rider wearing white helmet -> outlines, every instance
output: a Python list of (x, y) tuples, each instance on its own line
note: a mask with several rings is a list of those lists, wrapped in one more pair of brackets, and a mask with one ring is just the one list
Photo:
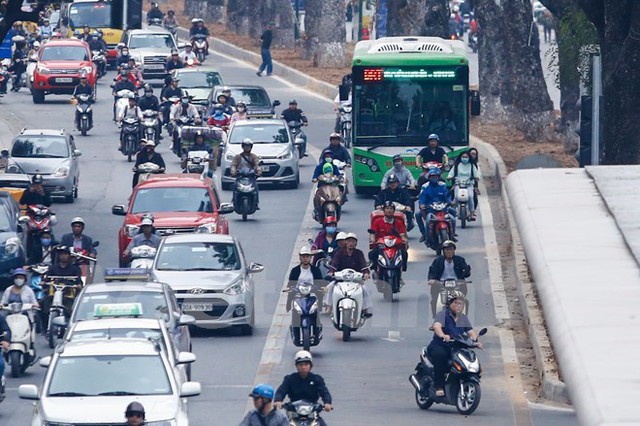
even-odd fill
[(63, 235), (60, 241), (60, 245), (66, 246), (71, 248), (75, 251), (83, 251), (93, 257), (96, 253), (95, 249), (93, 246), (93, 242), (92, 238), (82, 233), (84, 232), (85, 226), (85, 220), (81, 217), (74, 217), (71, 222), (71, 227), (72, 233), (70, 233)]

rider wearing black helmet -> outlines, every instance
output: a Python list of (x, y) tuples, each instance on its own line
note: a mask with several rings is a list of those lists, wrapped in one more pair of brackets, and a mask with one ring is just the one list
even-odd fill
[[(297, 100), (293, 99), (289, 101), (289, 107), (281, 112), (281, 119), (285, 120), (288, 123), (292, 121), (295, 122), (302, 122), (303, 126), (308, 126), (308, 120), (306, 116), (302, 110), (298, 108)], [(306, 151), (306, 135), (303, 134), (302, 138), (304, 142), (302, 145), (302, 157), (307, 156)]]
[(21, 197), (19, 204), (24, 205), (44, 205), (48, 207), (51, 206), (52, 202), (50, 194), (45, 189), (43, 185), (44, 181), (42, 175), (36, 174), (38, 175), (34, 175), (28, 189), (24, 191)]
[(148, 23), (150, 24), (151, 20), (154, 19), (158, 19), (162, 20), (164, 16), (163, 12), (160, 10), (158, 5), (155, 1), (151, 4), (151, 8), (147, 14)]
[(184, 63), (180, 57), (179, 52), (178, 50), (174, 49), (171, 51), (171, 55), (167, 60), (165, 67), (166, 72), (169, 73), (176, 69), (179, 69), (184, 68)]
[[(242, 152), (234, 156), (230, 169), (230, 176), (235, 177), (240, 169), (247, 169), (254, 170), (257, 177), (261, 176), (262, 172), (260, 165), (259, 166), (260, 161), (259, 157), (251, 152), (253, 145), (252, 139), (246, 138), (241, 142)], [(259, 209), (259, 196), (258, 185), (256, 185), (256, 205), (258, 205), (257, 209)]]
[(125, 412), (126, 424), (128, 426), (141, 426), (145, 424), (146, 417), (144, 407), (139, 402), (135, 401), (129, 404), (126, 408)]
[[(160, 111), (160, 103), (158, 99), (154, 94), (152, 86), (148, 83), (144, 85), (144, 96), (139, 99), (138, 105), (143, 112), (146, 110), (150, 110), (158, 112)], [(162, 117), (158, 116), (158, 122), (156, 126), (156, 132), (155, 141), (157, 145), (161, 137), (160, 135), (161, 131), (161, 118)]]
[[(429, 268), (428, 275), (428, 283), (430, 286), (432, 312), (435, 312), (437, 298), (442, 288), (442, 282), (446, 280), (463, 280), (470, 276), (471, 267), (467, 263), (464, 257), (455, 254), (456, 246), (455, 242), (448, 240), (443, 243), (443, 255), (436, 257)], [(462, 284), (460, 287), (461, 292), (466, 296), (467, 290), (466, 284)]]

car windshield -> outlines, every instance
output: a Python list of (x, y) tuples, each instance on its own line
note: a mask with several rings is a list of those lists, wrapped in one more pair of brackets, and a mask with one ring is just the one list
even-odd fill
[(234, 144), (240, 144), (246, 138), (251, 139), (253, 143), (266, 143), (270, 144), (277, 143), (289, 143), (289, 138), (287, 128), (281, 124), (272, 124), (260, 123), (258, 119), (257, 123), (250, 125), (246, 125), (234, 126), (231, 134), (229, 138), (229, 143)]
[(162, 332), (158, 329), (134, 328), (108, 328), (104, 329), (100, 329), (76, 331), (73, 332), (70, 339), (72, 341), (78, 341), (91, 340), (95, 339), (100, 340), (107, 338), (130, 338), (153, 339), (155, 340), (162, 339)]
[(138, 190), (135, 196), (131, 210), (132, 214), (148, 212), (196, 212), (213, 213), (213, 205), (210, 197), (209, 192), (206, 188), (195, 188), (174, 187), (170, 188), (143, 188)]
[[(146, 355), (142, 356), (128, 355), (98, 355), (94, 356), (65, 356), (58, 358), (51, 376), (49, 387), (47, 393), (48, 397), (99, 396), (148, 395), (170, 395), (172, 390), (165, 367), (159, 355)], [(139, 374), (142, 370), (145, 374)]]
[(169, 34), (136, 34), (131, 37), (129, 44), (129, 49), (144, 48), (166, 48), (171, 49), (175, 48), (174, 42), (172, 36)]
[[(271, 107), (271, 103), (267, 94), (263, 89), (249, 88), (231, 88), (231, 96), (235, 99), (236, 103), (243, 101), (247, 106), (262, 107)], [(215, 99), (222, 93), (221, 89), (216, 92)]]
[(89, 61), (89, 55), (87, 49), (83, 46), (46, 46), (42, 48), (42, 53), (40, 59), (42, 61)]
[[(80, 28), (86, 25), (92, 28), (109, 28), (111, 25), (111, 2), (89, 2), (81, 3), (73, 3), (69, 9), (69, 23), (72, 28)], [(54, 20), (50, 22), (54, 25)]]
[[(4, 203), (0, 203), (0, 232), (8, 232), (12, 230), (10, 219), (10, 211)], [(4, 251), (4, 245), (0, 246), (0, 250)], [(15, 217), (13, 220), (15, 221)]]
[(183, 243), (178, 243), (164, 244), (158, 256), (156, 263), (156, 269), (166, 271), (184, 271), (207, 270), (215, 271), (230, 270), (239, 270), (241, 265), (238, 253), (234, 243), (186, 242)]
[(11, 153), (11, 157), (26, 158), (69, 158), (69, 148), (65, 137), (41, 136), (23, 136), (16, 139), (13, 144)]
[(137, 303), (142, 304), (142, 318), (161, 319), (166, 322), (170, 321), (169, 312), (169, 308), (164, 294), (158, 291), (154, 292), (148, 291), (107, 291), (105, 292), (85, 293), (74, 308), (71, 322), (94, 319), (95, 305), (110, 304)]
[(219, 72), (185, 72), (177, 74), (180, 79), (180, 88), (211, 88), (222, 83), (222, 82)]

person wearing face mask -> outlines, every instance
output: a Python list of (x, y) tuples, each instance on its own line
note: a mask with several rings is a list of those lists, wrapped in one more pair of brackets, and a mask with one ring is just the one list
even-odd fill
[(236, 112), (233, 113), (231, 117), (230, 124), (232, 125), (237, 121), (245, 120), (249, 119), (247, 112), (245, 103), (241, 101), (239, 101), (236, 105)]
[(124, 64), (127, 64), (130, 56), (129, 54), (129, 50), (127, 47), (123, 47), (119, 56), (117, 57), (116, 62), (116, 67), (119, 67)]
[[(340, 172), (339, 168), (332, 163), (333, 159), (333, 153), (329, 150), (325, 150), (322, 154), (320, 163), (316, 167), (313, 174), (312, 178), (312, 182), (314, 183), (318, 182), (318, 177), (323, 174), (330, 172), (335, 176), (340, 176)], [(325, 166), (330, 166), (326, 168)]]
[(142, 164), (150, 162), (155, 164), (160, 167), (159, 173), (164, 173), (166, 166), (161, 154), (155, 152), (155, 142), (151, 140), (146, 140), (145, 147), (145, 152), (138, 156), (136, 160), (135, 166), (133, 168), (134, 174), (132, 183), (132, 187), (136, 186), (138, 182), (140, 173), (137, 170), (138, 166)]
[[(456, 159), (455, 164), (449, 173), (447, 178), (452, 180), (454, 184), (454, 195), (457, 200), (459, 188), (458, 183), (461, 180), (468, 180), (468, 187), (469, 191), (476, 186), (477, 182), (481, 176), (479, 170), (475, 164), (470, 159), (469, 151), (467, 151), (460, 154)], [(468, 205), (469, 215), (469, 221), (476, 221), (476, 214), (475, 210), (476, 206), (474, 197), (469, 197)]]
[[(424, 242), (426, 238), (430, 244), (433, 238), (431, 229), (426, 229), (434, 217), (434, 213), (431, 209), (430, 205), (435, 202), (444, 202), (450, 205), (454, 203), (450, 195), (450, 192), (445, 183), (440, 181), (440, 169), (431, 169), (428, 174), (429, 180), (428, 184), (423, 186), (419, 197), (419, 204), (420, 212), (416, 212), (416, 220), (422, 236), (419, 242)], [(452, 207), (448, 207), (448, 213), (454, 218), (451, 222), (452, 232), (453, 233), (452, 240), (456, 242), (455, 235), (456, 222), (455, 218), (457, 215), (456, 209)]]
[(41, 250), (38, 250), (30, 260), (33, 264), (42, 263), (51, 265), (53, 262), (53, 247), (58, 243), (53, 238), (50, 228), (46, 228), (41, 231), (40, 236), (40, 240)]
[(393, 156), (393, 167), (385, 173), (381, 182), (381, 189), (383, 190), (387, 188), (389, 183), (389, 177), (393, 175), (398, 179), (399, 185), (403, 188), (414, 190), (416, 186), (416, 181), (411, 172), (404, 166), (402, 157), (399, 153)]
[[(478, 151), (475, 147), (471, 147), (468, 151), (470, 159), (470, 162), (474, 164), (475, 166), (479, 168), (479, 158)], [(478, 186), (478, 181), (476, 181), (474, 187), (474, 191), (473, 195), (474, 203), (475, 206), (478, 206), (478, 196), (480, 193)]]
[[(139, 99), (138, 105), (143, 112), (149, 110), (157, 112), (161, 111), (160, 110), (160, 103), (158, 98), (154, 95), (152, 86), (147, 83), (144, 87), (144, 95)], [(155, 136), (155, 140), (156, 144), (159, 144), (161, 137), (162, 122), (162, 118), (159, 114), (155, 130), (156, 130)]]
[(175, 153), (179, 153), (180, 148), (179, 144), (181, 135), (177, 134), (180, 128), (178, 120), (183, 117), (187, 117), (193, 121), (192, 125), (199, 125), (201, 121), (200, 115), (196, 107), (191, 102), (190, 104), (191, 98), (186, 92), (181, 98), (179, 103), (173, 106), (170, 113), (170, 120), (173, 124), (173, 145), (172, 149)]
[[(8, 305), (12, 303), (32, 304), (36, 307), (39, 307), (35, 294), (31, 288), (26, 284), (27, 274), (25, 270), (21, 268), (18, 268), (13, 271), (13, 285), (6, 288), (0, 301), (0, 304), (4, 306)], [(2, 311), (4, 316), (6, 316), (7, 311)]]
[(413, 215), (414, 203), (408, 191), (401, 186), (398, 177), (392, 174), (388, 177), (388, 186), (377, 195), (374, 200), (374, 208), (380, 211), (387, 202), (398, 203), (406, 206), (404, 213), (405, 213), (407, 220), (407, 232), (414, 228)]
[(318, 250), (322, 250), (322, 253), (316, 253), (313, 260), (313, 264), (315, 264), (321, 259), (331, 255), (338, 250), (338, 243), (336, 238), (337, 234), (337, 219), (333, 216), (329, 216), (324, 219), (324, 229), (318, 233), (313, 244)]
[[(217, 103), (212, 112), (212, 115), (208, 118), (207, 123), (210, 126), (216, 127), (222, 130), (227, 131), (231, 122), (229, 116), (225, 114), (221, 105)], [(221, 108), (215, 108), (219, 105)]]

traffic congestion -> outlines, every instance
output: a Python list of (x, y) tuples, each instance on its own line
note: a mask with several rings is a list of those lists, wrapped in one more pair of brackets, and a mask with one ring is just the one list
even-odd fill
[[(508, 378), (496, 325), (490, 264), (485, 247), (492, 214), (484, 187), (478, 150), (468, 144), (468, 101), (442, 89), (446, 84), (468, 94), (468, 76), (456, 69), (434, 84), (435, 101), (422, 103), (415, 122), (399, 124), (387, 106), (402, 99), (384, 99), (387, 86), (419, 91), (432, 84), (431, 75), (418, 76), (413, 88), (400, 72), (357, 68), (342, 81), (333, 104), (274, 76), (260, 78), (252, 67), (208, 50), (206, 22), (195, 18), (188, 37), (152, 10), (145, 28), (123, 31), (117, 44), (105, 42), (102, 32), (82, 23), (70, 38), (57, 29), (45, 37), (49, 16), (31, 34), (21, 22), (14, 25), (14, 51), (33, 67), (20, 73), (11, 61), (10, 90), (1, 100), (3, 110), (12, 112), (24, 128), (12, 136), (0, 185), (4, 240), (0, 276), (5, 287), (0, 318), (3, 376), (0, 412), (11, 424), (244, 425), (404, 424), (435, 423), (480, 411), (479, 423), (514, 425)], [(439, 43), (456, 55), (466, 55), (456, 41), (425, 39), (421, 43)], [(542, 411), (534, 415), (541, 425), (557, 414)], [(397, 41), (416, 49), (413, 39)], [(392, 132), (398, 142), (385, 142)]]

